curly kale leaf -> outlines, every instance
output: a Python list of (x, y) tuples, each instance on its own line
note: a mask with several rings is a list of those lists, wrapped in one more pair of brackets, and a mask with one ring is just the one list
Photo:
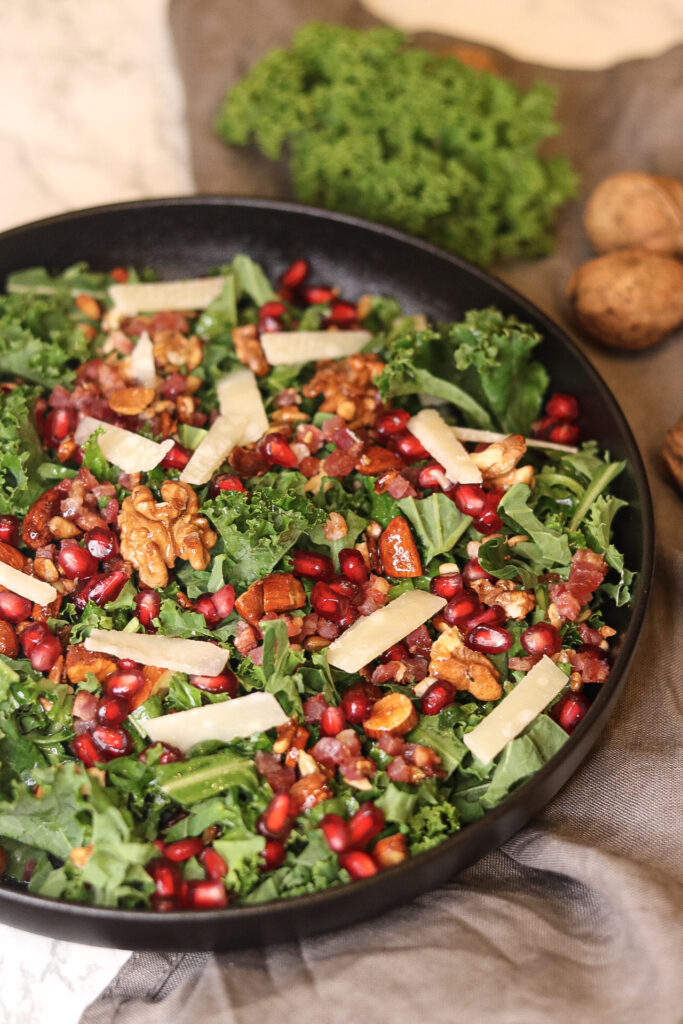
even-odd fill
[(12, 513), (22, 515), (46, 488), (47, 484), (42, 475), (42, 467), (50, 468), (51, 464), (47, 462), (36, 430), (33, 409), (39, 389), (29, 386), (20, 386), (9, 392), (0, 394), (0, 514)]
[(68, 386), (74, 381), (76, 368), (92, 356), (92, 344), (77, 327), (78, 317), (73, 298), (68, 291), (59, 291), (49, 295), (36, 295), (29, 292), (0, 296), (0, 374), (14, 378), (19, 377), (48, 389), (59, 383)]

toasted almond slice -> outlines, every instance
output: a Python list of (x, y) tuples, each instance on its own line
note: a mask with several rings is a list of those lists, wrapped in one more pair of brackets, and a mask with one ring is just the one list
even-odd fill
[(406, 695), (394, 692), (386, 695), (373, 705), (371, 717), (363, 723), (364, 732), (372, 738), (376, 739), (383, 735), (403, 735), (409, 732), (417, 725), (418, 715), (411, 701)]

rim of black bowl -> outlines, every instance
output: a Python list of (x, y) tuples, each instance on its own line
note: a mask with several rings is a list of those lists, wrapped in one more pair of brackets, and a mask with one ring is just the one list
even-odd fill
[[(79, 938), (71, 927), (71, 940), (113, 946), (106, 924), (130, 926), (131, 948), (153, 948), (148, 940), (136, 947), (135, 926), (152, 925), (162, 933), (155, 948), (163, 948), (163, 929), (175, 930), (185, 925), (196, 935), (196, 925), (222, 922), (233, 931), (254, 919), (295, 917), (304, 910), (313, 916), (343, 902), (351, 890), (356, 894), (369, 894), (379, 885), (393, 881), (395, 889), (421, 866), (443, 860), (467, 838), (473, 846), (477, 835), (494, 831), (503, 818), (519, 816), (519, 826), (504, 829), (503, 842), (537, 814), (549, 800), (541, 800), (530, 815), (527, 808), (531, 797), (540, 791), (562, 762), (569, 761), (572, 765), (562, 788), (594, 745), (625, 683), (626, 673), (643, 625), (651, 589), (654, 564), (654, 520), (650, 490), (641, 454), (626, 418), (604, 380), (570, 335), (520, 292), (465, 259), (398, 230), (346, 214), (292, 202), (222, 195), (199, 194), (127, 201), (79, 209), (22, 224), (0, 233), (0, 245), (13, 237), (48, 226), (73, 223), (101, 213), (133, 212), (137, 209), (215, 206), (279, 211), (317, 220), (331, 221), (391, 239), (442, 260), (486, 282), (530, 313), (549, 335), (558, 337), (591, 379), (617, 424), (640, 499), (642, 564), (629, 622), (608, 678), (585, 717), (554, 756), (498, 805), (436, 846), (370, 878), (344, 884), (313, 894), (218, 910), (179, 910), (162, 914), (145, 909), (111, 908), (71, 902), (31, 894), (21, 890), (0, 887), (0, 901), (18, 908), (43, 908), (51, 918), (72, 919), (103, 924), (102, 934), (85, 934)], [(313, 934), (336, 926), (321, 919), (306, 927), (304, 934)], [(352, 914), (344, 926), (383, 910)], [(200, 944), (186, 945), (176, 940), (168, 948), (204, 948)], [(399, 898), (384, 901), (387, 909), (403, 901)], [(44, 934), (54, 934), (60, 929), (47, 925)], [(35, 931), (44, 931), (33, 922), (24, 926)], [(501, 842), (488, 843), (488, 849), (496, 849)], [(220, 941), (205, 948), (221, 948)], [(466, 862), (471, 863), (480, 856), (476, 854)]]

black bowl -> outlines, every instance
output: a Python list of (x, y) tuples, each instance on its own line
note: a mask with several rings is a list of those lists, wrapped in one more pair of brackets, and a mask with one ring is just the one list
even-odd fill
[(190, 950), (234, 948), (285, 940), (351, 924), (381, 912), (438, 885), (513, 835), (557, 793), (592, 748), (617, 700), (643, 622), (651, 581), (653, 554), (653, 528), (650, 495), (640, 455), (624, 416), (602, 379), (568, 337), (527, 300), (474, 266), (400, 233), (353, 218), (284, 203), (214, 197), (195, 197), (122, 204), (64, 215), (8, 231), (0, 236), (0, 278), (19, 268), (42, 264), (55, 271), (83, 259), (99, 270), (127, 263), (153, 267), (166, 277), (197, 275), (243, 251), (261, 262), (275, 275), (297, 256), (311, 259), (318, 279), (339, 284), (344, 295), (354, 298), (367, 291), (397, 296), (408, 312), (424, 312), (443, 320), (459, 319), (468, 308), (494, 305), (533, 324), (545, 337), (541, 354), (557, 389), (575, 393), (581, 404), (586, 435), (594, 437), (617, 458), (627, 460), (627, 470), (619, 478), (614, 490), (629, 503), (617, 520), (617, 543), (640, 576), (634, 606), (610, 612), (610, 620), (620, 633), (613, 669), (587, 716), (557, 755), (494, 810), (435, 848), (377, 876), (311, 896), (222, 911), (165, 913), (96, 908), (52, 900), (0, 888), (0, 919), (15, 926), (51, 936), (121, 948)]

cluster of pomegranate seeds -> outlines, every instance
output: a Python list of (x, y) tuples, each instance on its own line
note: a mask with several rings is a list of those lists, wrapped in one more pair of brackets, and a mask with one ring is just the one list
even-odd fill
[(535, 437), (553, 442), (572, 446), (578, 444), (580, 439), (580, 430), (576, 423), (580, 413), (578, 401), (574, 396), (563, 393), (554, 393), (546, 403), (543, 417), (532, 425), (532, 433)]

